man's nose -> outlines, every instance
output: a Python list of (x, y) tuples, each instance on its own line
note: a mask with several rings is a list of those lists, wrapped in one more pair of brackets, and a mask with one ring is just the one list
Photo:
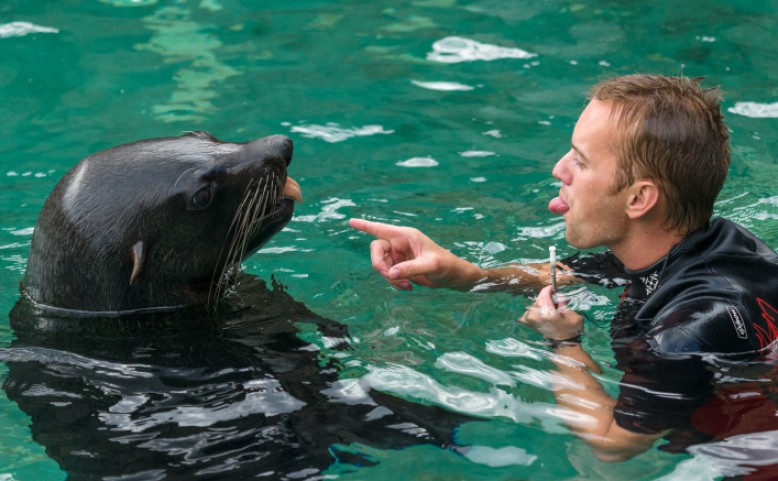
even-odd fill
[(558, 179), (564, 183), (562, 184), (569, 185), (571, 182), (571, 174), (569, 168), (569, 162), (566, 162), (569, 156), (569, 152), (559, 160), (556, 164), (552, 170), (552, 176)]

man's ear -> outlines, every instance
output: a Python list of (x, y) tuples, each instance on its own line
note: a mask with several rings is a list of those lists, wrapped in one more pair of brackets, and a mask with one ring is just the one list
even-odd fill
[(627, 215), (631, 219), (638, 219), (644, 217), (648, 214), (653, 211), (658, 204), (660, 199), (660, 194), (659, 189), (655, 182), (649, 179), (637, 180), (633, 185), (629, 187), (629, 193), (626, 210)]

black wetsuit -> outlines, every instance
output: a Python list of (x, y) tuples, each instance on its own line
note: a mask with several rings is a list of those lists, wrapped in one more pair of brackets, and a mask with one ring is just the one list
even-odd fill
[[(610, 329), (617, 366), (624, 373), (615, 412), (616, 423), (633, 432), (656, 434), (689, 424), (693, 413), (711, 397), (715, 372), (704, 353), (715, 353), (738, 359), (756, 359), (778, 336), (778, 268), (778, 254), (742, 227), (726, 219), (714, 219), (704, 228), (690, 234), (664, 258), (648, 268), (636, 272), (627, 270), (611, 253), (576, 256), (565, 261), (584, 280), (611, 286), (627, 284)], [(675, 442), (679, 448), (698, 440), (688, 439)]]

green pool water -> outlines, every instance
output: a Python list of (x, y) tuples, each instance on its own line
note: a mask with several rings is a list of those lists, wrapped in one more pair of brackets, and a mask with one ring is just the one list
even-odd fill
[[(610, 76), (643, 71), (704, 77), (726, 90), (725, 110), (732, 133), (733, 161), (729, 178), (717, 204), (717, 214), (739, 222), (778, 248), (778, 163), (778, 1), (615, 1), (399, 0), (394, 2), (201, 0), (4, 0), (0, 6), (0, 309), (7, 314), (15, 303), (37, 215), (50, 189), (72, 164), (97, 150), (135, 140), (204, 129), (225, 140), (243, 141), (280, 132), (296, 142), (290, 174), (301, 183), (305, 200), (286, 229), (244, 264), (247, 271), (265, 278), (275, 275), (294, 297), (322, 316), (347, 324), (354, 339), (351, 351), (335, 352), (322, 345), (322, 355), (339, 357), (344, 382), (363, 378), (412, 400), (478, 414), (483, 420), (462, 426), (457, 435), (460, 443), (480, 447), (470, 458), (426, 444), (392, 452), (354, 446), (381, 462), (363, 470), (333, 464), (324, 474), (328, 479), (611, 480), (721, 479), (721, 469), (692, 455), (673, 455), (654, 449), (624, 464), (602, 464), (560, 423), (546, 379), (552, 366), (544, 357), (520, 355), (533, 335), (515, 323), (529, 300), (502, 294), (465, 293), (417, 289), (410, 293), (394, 291), (369, 267), (368, 238), (346, 227), (348, 217), (361, 217), (420, 227), (448, 249), (482, 265), (545, 260), (548, 245), (557, 245), (561, 256), (574, 252), (564, 241), (563, 223), (545, 207), (558, 188), (549, 170), (566, 149), (588, 85)], [(0, 393), (0, 480), (54, 481), (67, 476), (31, 437), (30, 419)], [(590, 287), (577, 291), (574, 302), (591, 317), (584, 346), (604, 367), (605, 388), (616, 392), (620, 373), (613, 369), (607, 326), (619, 293)], [(0, 316), (0, 348), (14, 339), (6, 315)], [(316, 333), (303, 328), (301, 335), (317, 343)]]

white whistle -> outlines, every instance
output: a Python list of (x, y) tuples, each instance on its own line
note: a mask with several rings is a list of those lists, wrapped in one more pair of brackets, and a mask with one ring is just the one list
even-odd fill
[(557, 289), (556, 278), (556, 246), (549, 246), (550, 264), (550, 279), (553, 293), (556, 293)]

